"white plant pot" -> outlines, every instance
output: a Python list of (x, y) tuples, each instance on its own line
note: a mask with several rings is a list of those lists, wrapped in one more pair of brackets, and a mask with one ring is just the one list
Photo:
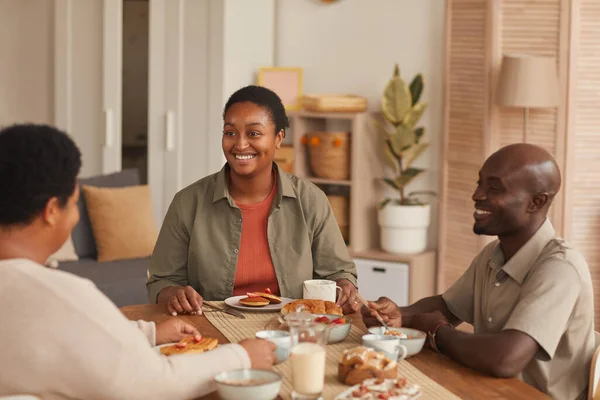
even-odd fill
[(427, 230), (430, 224), (430, 205), (400, 205), (389, 203), (383, 208), (378, 211), (378, 220), (381, 232), (381, 245), (382, 249), (390, 253), (403, 254), (413, 254), (421, 252), (425, 250), (427, 245)]

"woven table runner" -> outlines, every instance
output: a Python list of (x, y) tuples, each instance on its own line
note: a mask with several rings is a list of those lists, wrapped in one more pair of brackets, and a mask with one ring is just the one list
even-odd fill
[[(205, 316), (230, 342), (234, 343), (247, 338), (254, 338), (257, 331), (264, 330), (267, 323), (279, 314), (269, 312), (243, 313), (246, 319), (242, 319), (220, 312), (205, 312)], [(325, 381), (323, 400), (333, 400), (339, 394), (350, 387), (339, 382), (337, 378), (338, 364), (344, 350), (350, 348), (361, 345), (361, 337), (366, 333), (352, 324), (350, 333), (344, 341), (327, 346)], [(406, 378), (409, 382), (418, 384), (421, 388), (423, 393), (420, 399), (449, 400), (459, 398), (437, 383), (429, 378), (406, 361), (398, 362), (400, 375)], [(291, 396), (291, 364), (287, 361), (273, 367), (283, 378), (280, 396), (285, 400), (289, 400)], [(224, 302), (209, 302), (215, 306), (224, 307)]]

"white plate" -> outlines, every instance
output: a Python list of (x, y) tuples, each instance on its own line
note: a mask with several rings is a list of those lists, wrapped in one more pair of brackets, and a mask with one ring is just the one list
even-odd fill
[(270, 304), (266, 306), (262, 307), (255, 307), (245, 306), (239, 303), (239, 300), (247, 297), (245, 294), (240, 296), (236, 296), (230, 297), (225, 300), (225, 304), (233, 308), (249, 312), (276, 312), (282, 309), (284, 305), (294, 300), (289, 298), (281, 297), (283, 303), (277, 304)]

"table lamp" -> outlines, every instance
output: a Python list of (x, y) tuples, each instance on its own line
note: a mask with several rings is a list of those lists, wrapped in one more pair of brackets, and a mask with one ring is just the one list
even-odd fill
[(523, 108), (524, 116), (524, 132), (523, 141), (527, 142), (530, 108), (550, 108), (557, 107), (559, 102), (559, 85), (555, 58), (523, 55), (504, 55), (498, 82), (496, 103), (502, 106)]

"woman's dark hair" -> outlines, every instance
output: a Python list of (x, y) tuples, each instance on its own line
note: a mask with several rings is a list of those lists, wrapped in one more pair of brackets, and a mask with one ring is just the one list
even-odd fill
[(271, 119), (275, 126), (275, 131), (276, 133), (283, 129), (285, 134), (285, 129), (289, 127), (289, 121), (281, 100), (277, 94), (269, 89), (259, 86), (251, 85), (242, 88), (233, 93), (225, 105), (223, 113), (223, 119), (231, 106), (237, 103), (250, 102), (265, 108), (270, 115)]
[(61, 206), (66, 205), (68, 199), (74, 192), (77, 178), (81, 165), (81, 155), (79, 149), (67, 134), (55, 128), (45, 125), (22, 124), (10, 126), (0, 130), (0, 226), (8, 226), (18, 224), (27, 224), (34, 220), (44, 209), (49, 199), (57, 197)]

